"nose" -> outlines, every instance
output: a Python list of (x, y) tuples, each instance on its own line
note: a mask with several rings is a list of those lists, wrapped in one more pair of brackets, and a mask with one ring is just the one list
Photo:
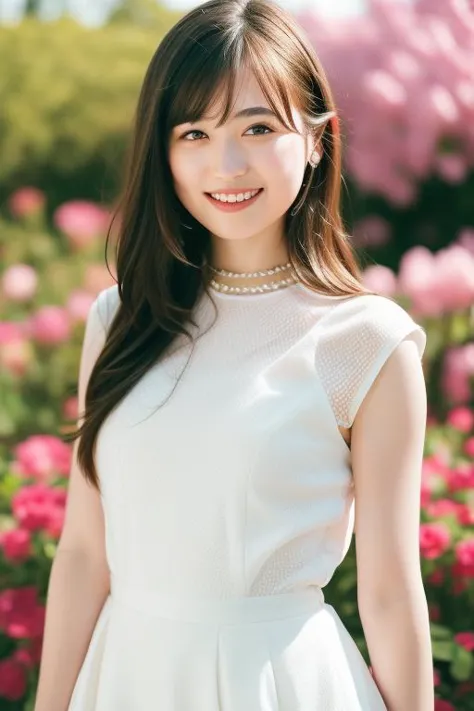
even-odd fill
[(234, 177), (243, 175), (247, 172), (248, 166), (248, 161), (244, 150), (234, 142), (228, 142), (221, 148), (216, 149), (216, 153), (214, 163), (214, 171), (216, 178), (223, 180), (221, 181), (232, 180)]

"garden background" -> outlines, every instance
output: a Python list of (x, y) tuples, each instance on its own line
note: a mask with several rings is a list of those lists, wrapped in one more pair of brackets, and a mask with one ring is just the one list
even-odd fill
[[(0, 26), (0, 461), (0, 711), (33, 710), (49, 571), (63, 521), (72, 448), (62, 440), (77, 418), (76, 391), (80, 350), (87, 311), (99, 291), (113, 283), (104, 261), (105, 235), (120, 181), (122, 162), (140, 85), (158, 41), (180, 15), (147, 0), (129, 0), (118, 4), (101, 27), (87, 27), (66, 16), (47, 22), (38, 20), (36, 2), (27, 0), (27, 14), (20, 23)], [(345, 152), (344, 217), (364, 268), (364, 280), (374, 291), (395, 297), (427, 330), (428, 342), (424, 360), (429, 406), (421, 495), (420, 550), (431, 619), (437, 711), (474, 711), (474, 11), (469, 0), (422, 0), (409, 4), (394, 0), (372, 0), (361, 16), (335, 20), (311, 11), (295, 13), (323, 60), (339, 103)], [(363, 652), (367, 654), (357, 610), (354, 547), (325, 591)]]

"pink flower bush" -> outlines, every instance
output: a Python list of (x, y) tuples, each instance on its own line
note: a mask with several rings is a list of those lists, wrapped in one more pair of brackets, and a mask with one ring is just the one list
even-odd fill
[[(460, 183), (474, 164), (474, 46), (472, 42), (472, 10), (469, 3), (455, 0), (420, 0), (408, 3), (368, 0), (368, 11), (358, 17), (333, 19), (311, 10), (299, 14), (298, 19), (303, 24), (324, 64), (335, 92), (338, 105), (347, 123), (347, 168), (362, 190), (379, 193), (395, 205), (406, 206), (416, 199), (419, 184), (435, 173), (451, 183)], [(450, 148), (443, 147), (442, 139), (450, 137)]]
[(70, 338), (71, 332), (71, 321), (68, 312), (64, 309), (58, 306), (43, 306), (33, 315), (29, 323), (30, 332), (33, 339), (37, 342), (44, 345), (54, 345), (62, 343)]
[(28, 558), (32, 554), (31, 535), (28, 530), (17, 528), (0, 533), (0, 546), (6, 559), (11, 562), (20, 562)]
[(420, 246), (414, 247), (403, 255), (400, 265), (398, 281), (399, 291), (410, 298), (413, 309), (418, 315), (437, 316), (452, 311), (464, 309), (471, 306), (474, 302), (474, 255), (466, 248), (458, 244), (454, 244), (434, 254), (424, 247)]
[(29, 531), (43, 531), (54, 538), (59, 538), (63, 525), (67, 493), (65, 489), (57, 487), (49, 487), (41, 483), (22, 487), (12, 498), (12, 511), (19, 525)]
[(22, 302), (30, 300), (36, 293), (38, 282), (38, 277), (36, 271), (30, 266), (26, 264), (16, 264), (6, 269), (2, 277), (1, 284), (3, 293), (6, 298), (11, 301)]
[(45, 206), (46, 198), (44, 192), (34, 187), (27, 186), (19, 189), (12, 194), (9, 199), (9, 207), (10, 211), (15, 217), (20, 218), (27, 217), (41, 212)]
[(105, 208), (90, 202), (77, 200), (65, 203), (58, 208), (54, 214), (54, 222), (56, 226), (67, 238), (71, 246), (75, 249), (81, 249), (86, 248), (93, 244), (99, 236), (106, 232), (111, 218), (110, 214)]
[(18, 476), (34, 478), (41, 482), (48, 482), (55, 476), (68, 476), (71, 464), (72, 451), (70, 446), (57, 437), (50, 435), (32, 435), (14, 448), (15, 461), (13, 467)]
[(427, 559), (434, 559), (440, 557), (449, 547), (451, 540), (451, 535), (447, 526), (442, 523), (428, 523), (420, 525), (420, 546), (423, 557)]

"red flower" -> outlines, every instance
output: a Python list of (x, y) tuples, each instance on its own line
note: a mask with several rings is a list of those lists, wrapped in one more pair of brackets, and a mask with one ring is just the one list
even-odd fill
[(21, 562), (30, 556), (32, 552), (31, 541), (31, 533), (27, 530), (19, 528), (5, 531), (0, 536), (0, 545), (2, 546), (4, 555), (6, 559), (12, 562)]
[(28, 587), (7, 589), (0, 593), (0, 629), (4, 631), (7, 636), (17, 639), (27, 639), (41, 636), (43, 634), (45, 615), (45, 607), (39, 603), (37, 597), (37, 591), (35, 587), (30, 586)]
[(423, 557), (427, 559), (434, 559), (439, 557), (448, 549), (451, 538), (449, 530), (443, 523), (429, 523), (420, 525), (420, 547)]
[(0, 696), (13, 701), (21, 699), (25, 695), (27, 684), (27, 680), (24, 666), (13, 658), (0, 660)]

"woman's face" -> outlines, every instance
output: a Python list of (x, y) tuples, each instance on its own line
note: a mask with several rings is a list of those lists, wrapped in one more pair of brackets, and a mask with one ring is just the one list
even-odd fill
[[(225, 240), (239, 240), (261, 236), (266, 240), (277, 240), (283, 238), (285, 214), (294, 201), (300, 189), (306, 165), (312, 150), (310, 140), (303, 135), (304, 126), (300, 113), (293, 107), (293, 116), (299, 133), (292, 132), (280, 124), (276, 116), (260, 114), (235, 117), (241, 110), (257, 107), (270, 108), (253, 74), (242, 70), (238, 78), (236, 103), (227, 123), (218, 128), (214, 127), (216, 121), (202, 120), (194, 124), (186, 123), (174, 127), (170, 139), (169, 160), (177, 195), (183, 205), (213, 236)], [(262, 189), (261, 193), (244, 208), (236, 211), (223, 211), (207, 193), (244, 192)]]

